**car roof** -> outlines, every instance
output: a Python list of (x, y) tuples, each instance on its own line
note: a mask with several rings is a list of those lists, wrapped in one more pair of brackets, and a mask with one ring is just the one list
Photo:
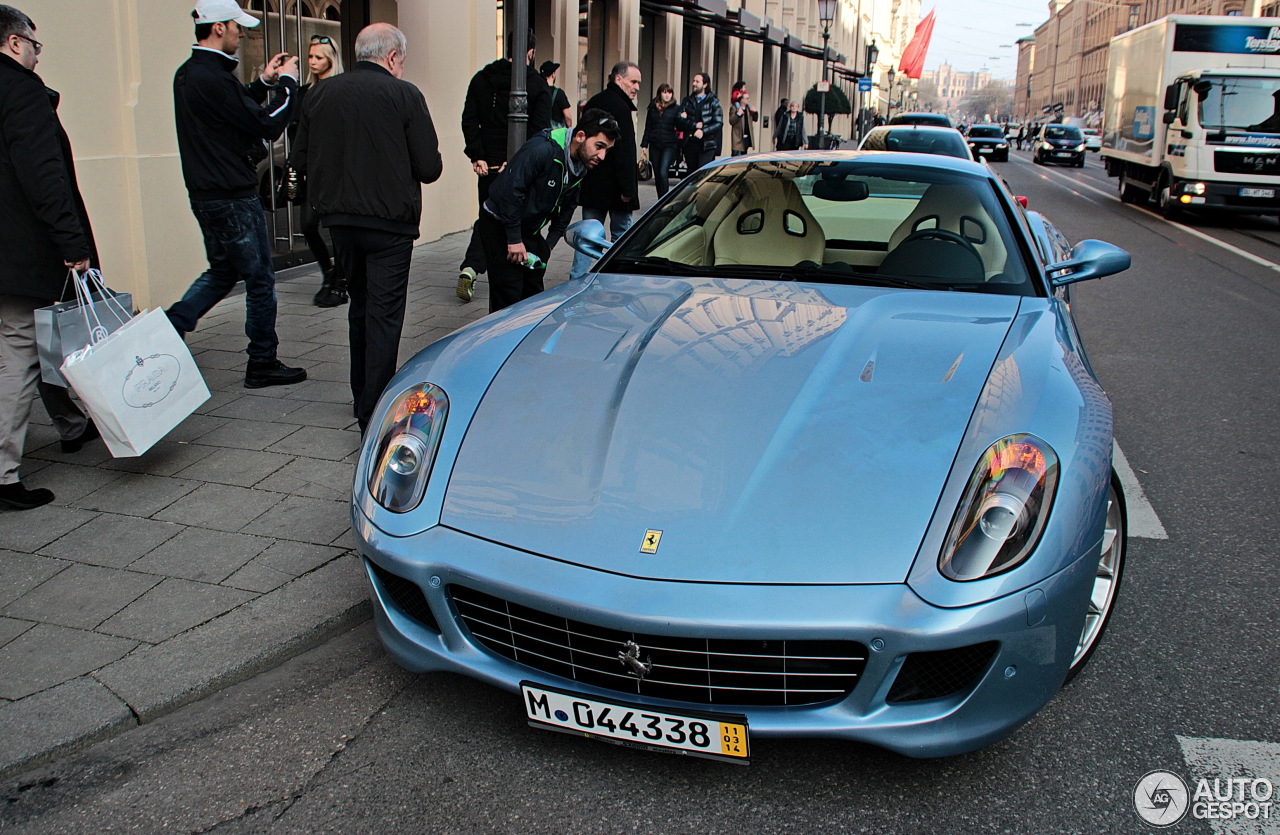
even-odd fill
[[(995, 180), (996, 176), (986, 164), (967, 159), (945, 155), (892, 151), (852, 150), (828, 150), (824, 151), (776, 151), (718, 158), (707, 166), (716, 167), (760, 161), (780, 162), (793, 161), (830, 161), (837, 162), (862, 160), (869, 162), (960, 171), (990, 180)], [(896, 128), (909, 126), (892, 126)]]
[(887, 120), (887, 124), (892, 125), (915, 124), (928, 124), (948, 127), (952, 127), (952, 121), (944, 114), (924, 111), (898, 113)]
[(875, 127), (869, 131), (860, 144), (860, 149), (869, 150), (910, 150), (906, 148), (870, 148), (867, 143), (878, 144), (892, 137), (908, 136), (912, 142), (920, 148), (916, 153), (947, 153), (948, 147), (958, 153), (969, 154), (968, 146), (964, 136), (957, 129), (933, 125), (895, 124)]

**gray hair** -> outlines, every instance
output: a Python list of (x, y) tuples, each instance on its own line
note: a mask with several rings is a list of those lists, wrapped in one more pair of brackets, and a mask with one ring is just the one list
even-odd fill
[(634, 62), (628, 61), (620, 61), (612, 67), (609, 76), (609, 80), (611, 81), (619, 77), (625, 76), (630, 68), (640, 69), (638, 65)]
[(403, 32), (394, 26), (384, 23), (375, 23), (364, 28), (357, 36), (354, 47), (355, 56), (358, 61), (385, 61), (392, 51), (399, 52), (401, 56), (407, 55), (407, 40)]
[(10, 35), (31, 35), (36, 28), (34, 23), (26, 14), (11, 6), (0, 4), (0, 42), (7, 40)]

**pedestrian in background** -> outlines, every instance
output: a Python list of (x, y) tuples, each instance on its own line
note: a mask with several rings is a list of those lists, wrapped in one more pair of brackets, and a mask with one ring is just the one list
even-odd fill
[(681, 102), (682, 126), (685, 133), (685, 151), (688, 173), (693, 172), (719, 155), (722, 143), (723, 113), (721, 105), (713, 90), (710, 76), (705, 73), (696, 73), (691, 81), (691, 93)]
[(46, 488), (27, 489), (21, 481), (19, 473), (32, 404), (38, 391), (59, 435), (63, 452), (74, 452), (100, 435), (94, 425), (73, 402), (67, 389), (41, 381), (33, 311), (62, 299), (67, 285), (68, 269), (85, 270), (97, 259), (87, 213), (77, 185), (70, 143), (56, 112), (60, 95), (47, 87), (34, 71), (44, 46), (36, 38), (36, 26), (28, 16), (12, 6), (0, 5), (0, 504), (20, 510), (43, 506), (56, 497)]
[[(478, 206), (483, 206), (494, 179), (507, 160), (508, 119), (514, 33), (507, 33), (507, 58), (491, 62), (475, 74), (468, 85), (461, 120), (465, 152), (477, 177)], [(533, 33), (529, 31), (525, 59), (528, 112), (527, 135), (532, 136), (551, 126), (552, 110), (550, 87), (542, 75), (533, 65), (536, 41)], [(460, 301), (469, 302), (474, 296), (474, 286), (477, 276), (486, 272), (487, 267), (483, 247), (474, 228), (460, 267), (455, 292)]]
[(275, 276), (269, 234), (258, 190), (257, 164), (269, 154), (269, 143), (279, 138), (291, 120), (297, 96), (299, 70), (297, 57), (277, 53), (254, 82), (243, 86), (235, 75), (239, 64), (236, 55), (245, 29), (259, 26), (259, 20), (245, 13), (236, 0), (197, 0), (193, 14), (196, 42), (190, 58), (175, 72), (173, 89), (180, 162), (193, 213), (202, 231), (209, 267), (166, 313), (180, 335), (194, 330), (202, 317), (243, 279), (246, 295), (247, 366), (244, 385), (251, 388), (299, 383), (307, 379), (306, 369), (286, 366), (277, 359)]
[(657, 194), (661, 198), (669, 189), (669, 169), (676, 162), (680, 148), (678, 121), (680, 112), (674, 99), (674, 90), (670, 84), (662, 83), (658, 88), (653, 100), (648, 106), (644, 131), (640, 147), (648, 149), (653, 167)]
[(348, 281), (349, 309), (350, 380), (355, 414), (362, 433), (367, 427), (378, 399), (398, 367), (398, 351), (405, 313), (413, 240), (418, 238), (422, 204), (421, 185), (434, 182), (443, 174), (438, 139), (423, 93), (402, 78), (407, 52), (405, 34), (391, 24), (375, 23), (360, 31), (355, 43), (356, 65), (348, 72), (325, 81), (309, 93), (298, 134), (297, 164), (308, 177), (313, 205), (333, 237), (338, 263)]
[(476, 223), (490, 267), (490, 312), (494, 312), (542, 292), (547, 260), (574, 215), (580, 185), (590, 171), (597, 170), (620, 138), (621, 130), (613, 117), (603, 110), (586, 109), (573, 129), (545, 130), (524, 143), (496, 178)]
[(805, 142), (803, 117), (799, 112), (799, 104), (795, 101), (791, 101), (788, 106), (788, 111), (778, 122), (774, 134), (775, 148), (780, 151), (798, 150), (804, 147)]
[(556, 85), (556, 77), (560, 64), (549, 60), (543, 62), (539, 69), (540, 74), (548, 84), (551, 103), (551, 128), (571, 127), (573, 123), (573, 110), (564, 90)]
[(753, 122), (759, 121), (759, 112), (750, 103), (750, 95), (746, 87), (745, 81), (740, 81), (735, 84), (730, 107), (731, 143), (731, 155), (735, 156), (747, 153), (754, 147)]
[[(597, 109), (611, 115), (622, 134), (606, 157), (588, 173), (581, 190), (582, 218), (604, 221), (607, 215), (609, 220), (610, 239), (616, 241), (631, 225), (634, 211), (639, 207), (636, 135), (632, 113), (636, 111), (635, 101), (642, 80), (639, 67), (634, 62), (620, 61), (612, 67), (606, 88), (587, 101), (587, 111)], [(570, 280), (581, 278), (591, 266), (594, 258), (576, 251), (570, 271)]]

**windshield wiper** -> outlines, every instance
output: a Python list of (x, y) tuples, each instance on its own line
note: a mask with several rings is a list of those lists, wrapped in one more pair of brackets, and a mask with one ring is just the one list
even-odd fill
[(855, 271), (851, 268), (814, 264), (802, 265), (784, 269), (783, 278), (788, 280), (811, 279), (849, 285), (858, 284), (908, 289), (934, 290), (954, 289), (949, 285), (915, 282), (903, 278)]
[(611, 260), (608, 265), (612, 272), (624, 272), (634, 269), (638, 272), (645, 274), (664, 275), (701, 275), (706, 274), (708, 268), (673, 261), (665, 257), (653, 256), (621, 257)]

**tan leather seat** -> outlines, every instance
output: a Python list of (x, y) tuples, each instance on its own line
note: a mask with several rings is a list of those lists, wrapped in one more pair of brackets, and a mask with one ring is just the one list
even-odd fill
[(994, 224), (986, 210), (973, 191), (974, 187), (961, 184), (938, 184), (929, 187), (915, 208), (890, 236), (889, 251), (893, 251), (913, 232), (933, 228), (943, 229), (960, 235), (973, 244), (982, 258), (985, 277), (989, 279), (1003, 272), (1007, 259), (1007, 252)]
[(826, 243), (825, 234), (792, 181), (756, 175), (744, 182), (742, 196), (738, 203), (719, 225), (713, 236), (714, 265), (745, 265), (790, 266), (807, 260), (823, 264)]

